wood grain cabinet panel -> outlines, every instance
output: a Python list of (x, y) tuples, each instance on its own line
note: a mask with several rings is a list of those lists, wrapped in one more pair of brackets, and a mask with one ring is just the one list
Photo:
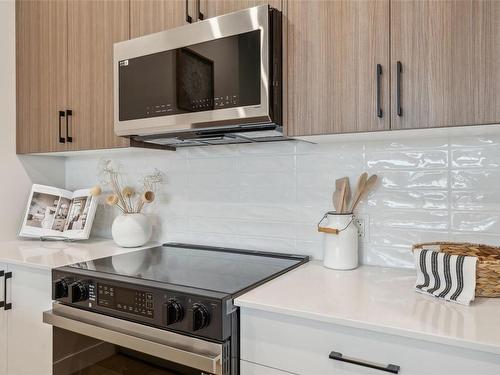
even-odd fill
[[(145, 35), (162, 31), (187, 24), (186, 17), (186, 2), (183, 0), (130, 0), (130, 28), (131, 38), (139, 37)], [(192, 0), (188, 4), (188, 13), (193, 19), (195, 16), (195, 2)]]
[[(291, 0), (284, 3), (287, 34), (287, 119), (285, 125), (288, 136), (298, 136), (383, 130), (390, 128), (389, 97), (389, 0), (371, 1), (319, 1)], [(381, 64), (382, 72), (380, 79), (380, 106), (383, 116), (378, 118), (377, 94), (377, 64)]]
[(73, 142), (69, 144), (70, 150), (79, 150), (124, 147), (129, 145), (129, 139), (118, 137), (114, 134), (113, 89), (113, 43), (129, 39), (129, 1), (121, 0), (95, 0), (91, 1), (69, 0), (68, 8), (68, 106), (73, 112), (69, 125), (69, 135), (73, 138)]
[[(425, 0), (414, 1), (406, 0), (391, 0), (391, 50), (393, 111), (391, 125), (393, 129), (439, 127), (478, 124), (500, 123), (500, 0), (479, 0), (443, 1)], [(401, 61), (400, 85), (401, 117), (397, 113), (397, 75), (396, 64)]]
[(202, 0), (200, 7), (201, 11), (205, 16), (205, 18), (208, 18), (217, 16), (256, 6), (268, 4), (274, 8), (281, 10), (282, 8), (282, 0)]
[[(34, 1), (25, 0), (16, 2), (16, 67), (17, 153), (30, 153), (60, 151), (66, 150), (66, 143), (59, 143), (59, 111), (66, 109), (67, 95), (67, 66), (66, 62), (67, 50), (67, 1)], [(64, 138), (64, 121), (61, 126)]]

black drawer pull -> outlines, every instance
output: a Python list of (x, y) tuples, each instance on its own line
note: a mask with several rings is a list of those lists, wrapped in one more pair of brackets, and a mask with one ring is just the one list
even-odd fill
[(383, 111), (381, 105), (381, 85), (382, 69), (382, 65), (377, 63), (376, 68), (376, 97), (377, 113), (377, 117), (382, 118), (383, 116)]
[(68, 143), (71, 143), (72, 141), (72, 136), (70, 136), (69, 125), (70, 116), (72, 119), (72, 110), (66, 110), (66, 139)]
[(189, 14), (189, 9), (188, 0), (185, 0), (185, 10), (186, 22), (188, 23), (192, 23), (192, 18)]
[(12, 272), (6, 272), (4, 275), (4, 310), (8, 310), (12, 309), (12, 304), (10, 301), (8, 304), (7, 299), (7, 281), (8, 279), (12, 279)]
[[(2, 279), (3, 278), (5, 273), (4, 270), (0, 270), (0, 279)], [(4, 307), (5, 303), (5, 301), (4, 300), (0, 300), (0, 308)], [(4, 299), (6, 298), (5, 295), (5, 286), (3, 291), (4, 293), (3, 297)], [(4, 281), (4, 286), (5, 284), (5, 279)]]
[(398, 374), (400, 370), (400, 366), (395, 365), (393, 364), (389, 364), (386, 366), (375, 364), (376, 363), (367, 362), (343, 356), (342, 353), (332, 351), (329, 355), (329, 358), (335, 360), (349, 363), (378, 370), (395, 374)]
[(65, 117), (65, 112), (63, 111), (59, 111), (59, 143), (65, 143), (65, 139), (66, 138), (62, 137), (62, 118)]
[(397, 109), (397, 113), (398, 117), (403, 115), (403, 111), (401, 103), (401, 83), (402, 67), (402, 63), (399, 61), (397, 61), (397, 78), (396, 82), (397, 88), (396, 87), (397, 95), (396, 93)]

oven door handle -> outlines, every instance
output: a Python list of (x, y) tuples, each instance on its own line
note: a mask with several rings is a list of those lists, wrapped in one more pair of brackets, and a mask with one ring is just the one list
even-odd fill
[(43, 313), (43, 322), (53, 326), (116, 345), (125, 347), (133, 350), (216, 375), (222, 374), (222, 345), (198, 339), (111, 317), (54, 303), (53, 309)]

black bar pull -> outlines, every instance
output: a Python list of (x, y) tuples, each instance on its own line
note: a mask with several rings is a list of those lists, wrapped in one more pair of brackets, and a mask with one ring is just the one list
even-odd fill
[(192, 23), (192, 18), (189, 14), (189, 6), (188, 1), (190, 0), (185, 0), (185, 8), (186, 22), (191, 23)]
[(401, 104), (401, 81), (402, 67), (402, 63), (399, 61), (397, 61), (397, 78), (396, 82), (397, 88), (397, 99), (396, 97), (397, 103), (397, 115), (402, 117), (403, 113), (403, 112)]
[(400, 370), (400, 366), (392, 364), (388, 364), (387, 366), (379, 365), (374, 363), (362, 361), (356, 359), (345, 357), (341, 353), (332, 351), (329, 355), (329, 358), (335, 360), (349, 363), (378, 370), (395, 374), (398, 374)]
[(376, 85), (377, 85), (376, 89), (376, 93), (377, 97), (376, 96), (377, 108), (377, 117), (382, 118), (383, 116), (383, 111), (381, 105), (381, 87), (382, 69), (382, 65), (377, 63), (376, 68)]
[(201, 11), (201, 0), (197, 0), (197, 6), (198, 16), (198, 20), (204, 20), (204, 15)]
[[(3, 296), (4, 300), (0, 300), (0, 308), (4, 307), (5, 303), (5, 287), (4, 287), (4, 291), (3, 289), (4, 294)], [(4, 274), (5, 274), (4, 270), (0, 270), (0, 279), (3, 278), (4, 278)], [(5, 278), (4, 280), (4, 284), (5, 286)]]
[(6, 272), (4, 276), (4, 310), (8, 310), (12, 309), (12, 304), (11, 302), (7, 302), (7, 281), (8, 279), (12, 279), (12, 272)]
[(71, 135), (70, 137), (69, 125), (69, 121), (70, 117), (72, 118), (72, 110), (66, 110), (66, 139), (68, 143), (71, 143), (73, 139)]
[(59, 143), (65, 143), (65, 139), (66, 138), (62, 137), (62, 118), (65, 117), (65, 112), (63, 111), (59, 111)]

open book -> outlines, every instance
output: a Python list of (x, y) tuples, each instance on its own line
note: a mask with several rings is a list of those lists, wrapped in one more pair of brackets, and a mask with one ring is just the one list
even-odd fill
[(35, 184), (32, 188), (23, 222), (19, 234), (20, 237), (33, 237), (37, 238), (52, 237), (63, 237), (74, 240), (88, 239), (89, 237), (97, 206), (97, 198), (92, 196), (89, 189), (84, 189), (73, 192), (53, 187)]

